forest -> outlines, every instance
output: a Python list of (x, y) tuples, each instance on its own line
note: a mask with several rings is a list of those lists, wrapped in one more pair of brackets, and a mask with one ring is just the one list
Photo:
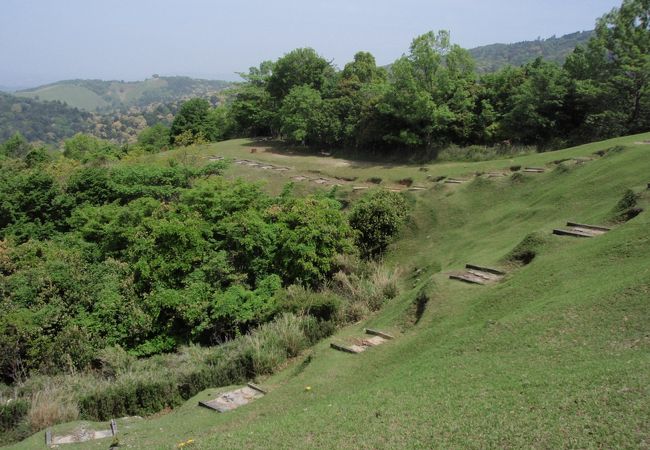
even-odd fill
[(15, 133), (19, 132), (30, 141), (40, 141), (48, 143), (57, 143), (77, 133), (82, 132), (90, 133), (93, 129), (92, 114), (68, 106), (58, 101), (40, 101), (24, 98), (20, 98), (0, 92), (0, 142), (8, 139)]

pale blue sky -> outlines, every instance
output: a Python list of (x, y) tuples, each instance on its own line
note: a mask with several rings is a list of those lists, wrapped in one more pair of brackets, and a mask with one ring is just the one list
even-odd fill
[(310, 46), (341, 68), (359, 50), (371, 51), (381, 65), (389, 63), (406, 51), (412, 38), (429, 30), (447, 29), (451, 31), (453, 41), (467, 48), (497, 42), (513, 42), (592, 29), (596, 18), (620, 4), (620, 0), (293, 0), (104, 0), (0, 0), (0, 85), (23, 86), (70, 78), (143, 79), (154, 73), (165, 75), (185, 75), (210, 78), (236, 79), (234, 72), (243, 71), (265, 59), (274, 59), (297, 47)]

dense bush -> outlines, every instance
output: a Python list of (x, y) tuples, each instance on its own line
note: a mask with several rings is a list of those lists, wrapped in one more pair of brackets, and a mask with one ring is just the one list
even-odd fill
[(83, 162), (96, 161), (105, 161), (118, 158), (124, 154), (123, 149), (108, 141), (100, 139), (90, 135), (81, 133), (77, 133), (72, 137), (64, 141), (64, 155), (69, 158), (78, 160)]
[(352, 209), (349, 220), (351, 225), (357, 232), (357, 237), (356, 241), (362, 255), (367, 258), (377, 257), (384, 253), (391, 241), (400, 229), (407, 216), (407, 205), (402, 194), (382, 190), (371, 193), (362, 198)]
[(104, 347), (120, 346), (133, 355), (144, 356), (171, 351), (188, 342), (210, 344), (241, 334), (274, 318), (281, 310), (275, 297), (283, 287), (296, 283), (318, 288), (337, 271), (337, 255), (353, 250), (352, 231), (337, 201), (324, 197), (267, 196), (257, 187), (243, 182), (228, 182), (212, 175), (221, 173), (223, 162), (196, 169), (180, 165), (171, 167), (135, 165), (110, 167), (83, 166), (56, 180), (47, 170), (32, 169), (14, 158), (0, 162), (2, 221), (0, 225), (0, 238), (6, 239), (0, 248), (0, 377), (13, 383), (36, 371), (45, 374), (82, 370), (90, 365)]
[(483, 146), (473, 145), (462, 147), (452, 145), (438, 152), (437, 159), (443, 161), (483, 161), (504, 158), (510, 158), (536, 152), (533, 147), (505, 145), (495, 146)]
[(279, 305), (281, 309), (297, 314), (304, 314), (312, 316), (320, 320), (327, 321), (338, 320), (340, 313), (343, 308), (344, 300), (332, 291), (316, 292), (312, 291), (301, 286), (294, 285), (289, 287), (283, 294), (279, 301)]
[[(19, 424), (27, 417), (29, 411), (30, 403), (24, 400), (13, 400), (15, 401), (10, 401), (0, 406), (0, 433), (4, 433), (14, 429)], [(2, 443), (1, 439), (0, 443)]]

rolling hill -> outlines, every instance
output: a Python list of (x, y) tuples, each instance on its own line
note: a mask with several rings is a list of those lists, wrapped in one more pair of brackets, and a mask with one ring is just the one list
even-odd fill
[[(440, 162), (424, 166), (390, 165), (295, 154), (254, 141), (238, 140), (141, 157), (144, 163), (164, 165), (181, 153), (195, 164), (207, 164), (210, 157), (251, 158), (251, 147), (256, 148), (255, 160), (287, 166), (287, 175), (251, 165), (233, 164), (226, 175), (263, 180), (274, 190), (290, 179), (302, 188), (323, 189), (307, 177), (380, 177), (387, 188), (397, 188), (399, 179), (410, 176), (421, 189), (403, 192), (412, 206), (411, 223), (390, 250), (385, 263), (401, 272), (400, 294), (369, 319), (343, 329), (296, 358), (276, 375), (255, 380), (270, 391), (264, 398), (222, 415), (196, 405), (229, 388), (217, 386), (202, 392), (173, 411), (146, 419), (127, 418), (120, 421), (119, 445), (129, 448), (409, 448), (644, 448), (650, 440), (650, 338), (649, 224), (650, 132), (547, 153), (480, 162)], [(396, 339), (360, 354), (347, 354), (330, 349), (330, 342), (352, 342), (362, 336), (364, 326), (393, 333)], [(461, 283), (448, 277), (469, 263), (491, 266), (508, 272), (501, 282), (482, 286)], [(575, 238), (551, 234), (569, 220), (611, 226), (610, 232), (591, 238)], [(627, 222), (616, 220), (616, 206), (627, 191), (632, 189), (643, 212)], [(355, 181), (336, 188), (331, 194), (352, 202), (362, 194)], [(55, 434), (95, 426), (86, 421), (54, 426)], [(42, 448), (43, 432), (12, 447), (23, 449)], [(78, 444), (83, 449), (107, 448), (107, 439)], [(440, 177), (453, 177), (465, 182), (447, 185)], [(538, 167), (542, 171), (520, 172), (524, 167)]]
[(66, 105), (58, 101), (39, 101), (28, 98), (21, 98), (10, 94), (0, 93), (0, 142), (2, 142), (18, 131), (30, 141), (38, 141), (48, 143), (56, 143), (79, 132), (91, 132), (94, 127), (92, 114)]
[(143, 107), (152, 103), (171, 102), (193, 97), (209, 97), (226, 88), (230, 83), (224, 81), (195, 79), (187, 77), (163, 77), (155, 75), (143, 81), (128, 82), (120, 81), (86, 80), (66, 80), (26, 90), (16, 91), (15, 96), (23, 97), (39, 100), (64, 102), (69, 106), (88, 111), (99, 112), (108, 112), (133, 106)]

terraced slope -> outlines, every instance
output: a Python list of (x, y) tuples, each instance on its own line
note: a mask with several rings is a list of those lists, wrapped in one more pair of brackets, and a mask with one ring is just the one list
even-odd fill
[[(369, 321), (342, 330), (331, 340), (344, 341), (369, 327), (390, 332), (396, 338), (356, 355), (335, 351), (326, 340), (271, 378), (258, 380), (270, 393), (246, 406), (222, 415), (197, 406), (197, 401), (212, 398), (220, 389), (207, 390), (172, 413), (152, 419), (125, 421), (119, 443), (128, 448), (174, 448), (192, 438), (192, 448), (566, 448), (646, 448), (650, 443), (650, 193), (650, 145), (634, 143), (650, 139), (648, 134), (507, 161), (429, 165), (427, 173), (410, 166), (376, 168), (345, 166), (345, 174), (375, 174), (385, 179), (412, 176), (425, 183), (427, 175), (459, 176), (469, 181), (457, 186), (432, 181), (424, 191), (406, 193), (413, 205), (413, 219), (390, 253), (387, 262), (403, 270), (402, 294)], [(497, 283), (481, 286), (449, 280), (449, 272), (464, 269), (466, 262), (506, 270), (507, 275)], [(587, 239), (552, 235), (552, 229), (564, 226), (567, 221), (611, 226), (610, 232)], [(625, 223), (612, 223), (613, 209), (628, 188), (638, 193), (642, 213)], [(283, 163), (297, 172), (318, 169), (328, 177), (337, 173), (336, 165), (310, 165), (311, 157), (283, 157)], [(194, 150), (196, 158), (217, 153), (243, 157), (247, 144), (238, 141)], [(512, 165), (548, 168), (545, 172), (490, 178), (471, 174), (499, 170)], [(622, 147), (585, 162), (566, 161), (558, 170), (551, 161), (586, 156), (616, 146)], [(43, 448), (42, 432), (14, 448)], [(240, 165), (231, 168), (233, 176), (268, 173)], [(94, 441), (74, 448), (107, 448), (107, 441)], [(350, 186), (343, 186), (341, 195), (357, 196)], [(256, 159), (274, 160), (271, 152), (256, 155)], [(65, 424), (56, 430), (72, 429), (79, 424)], [(270, 189), (281, 180), (272, 178)]]

